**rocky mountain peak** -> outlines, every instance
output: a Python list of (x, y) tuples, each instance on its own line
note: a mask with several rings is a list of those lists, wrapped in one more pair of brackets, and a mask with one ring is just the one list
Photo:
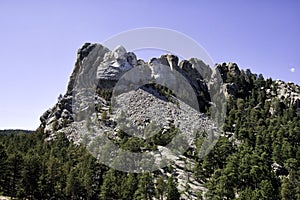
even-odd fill
[(149, 63), (142, 60), (137, 60), (136, 55), (132, 52), (127, 52), (123, 46), (118, 46), (114, 49), (110, 50), (102, 45), (98, 44), (85, 43), (77, 52), (77, 59), (75, 63), (75, 66), (69, 81), (66, 94), (59, 101), (55, 106), (44, 113), (41, 117), (42, 126), (45, 130), (45, 132), (52, 132), (53, 129), (59, 129), (74, 121), (72, 114), (72, 108), (74, 101), (73, 97), (74, 92), (80, 94), (82, 86), (77, 83), (83, 84), (87, 88), (94, 88), (95, 82), (96, 81), (97, 88), (102, 89), (108, 89), (108, 92), (111, 92), (116, 83), (124, 73), (137, 66), (144, 66), (149, 68), (153, 63), (159, 63), (168, 66), (173, 69), (174, 68), (178, 69), (178, 57), (173, 55), (163, 55), (159, 58), (152, 58)]
[[(89, 140), (84, 142), (88, 149), (93, 140), (98, 137), (97, 132), (104, 133), (107, 138), (116, 142), (120, 141), (124, 130), (134, 127), (132, 135), (145, 139), (149, 132), (145, 131), (147, 126), (154, 123), (160, 125), (162, 137), (176, 126), (190, 134), (192, 129), (216, 131), (215, 123), (205, 115), (194, 111), (196, 107), (204, 114), (212, 104), (214, 98), (219, 98), (218, 95), (212, 96), (209, 90), (216, 88), (218, 92), (222, 88), (228, 101), (238, 101), (255, 95), (260, 97), (254, 105), (255, 110), (261, 109), (263, 104), (269, 104), (269, 113), (276, 114), (276, 103), (287, 107), (292, 105), (300, 111), (300, 87), (294, 84), (281, 81), (264, 80), (261, 76), (240, 70), (236, 63), (227, 63), (217, 64), (213, 70), (200, 59), (194, 58), (179, 61), (177, 56), (168, 54), (152, 59), (148, 62), (138, 59), (133, 52), (127, 52), (123, 45), (111, 50), (100, 44), (85, 43), (78, 51), (74, 69), (70, 78), (66, 94), (58, 100), (57, 104), (45, 112), (41, 117), (41, 127), (50, 139), (58, 132), (62, 132), (76, 144), (82, 144), (85, 134), (89, 133)], [(201, 190), (204, 194), (207, 190), (201, 181), (194, 179), (191, 172), (196, 165), (195, 161), (184, 155), (175, 156), (165, 152), (155, 157), (153, 166), (163, 159), (172, 158), (172, 166), (175, 170), (174, 174), (170, 174), (166, 169), (159, 169), (159, 173), (168, 177), (175, 176), (178, 181), (178, 188), (182, 193), (181, 198), (197, 199), (197, 192)], [(163, 87), (158, 84), (152, 84), (150, 80), (158, 80), (162, 83), (173, 78), (170, 72), (177, 74), (176, 78), (182, 78), (187, 81), (174, 84), (174, 88)], [(117, 98), (111, 100), (115, 87), (122, 89), (123, 84), (134, 85), (133, 90), (118, 94)], [(192, 93), (196, 96), (188, 96), (188, 100), (182, 104), (180, 96), (173, 93), (176, 89)], [(220, 72), (220, 77), (223, 81), (222, 85), (215, 85), (213, 81), (218, 78), (218, 72)], [(189, 148), (191, 152), (195, 153), (196, 145), (191, 141)], [(162, 145), (158, 145), (157, 149), (162, 150), (166, 148)], [(195, 121), (201, 126), (198, 127), (192, 126)], [(148, 152), (147, 148), (142, 148), (138, 151)], [(194, 102), (198, 102), (197, 106), (192, 106)], [(140, 83), (140, 87), (134, 88)], [(189, 193), (185, 192), (189, 187)], [(117, 85), (121, 81), (122, 85)], [(150, 129), (155, 130), (155, 126)]]
[[(74, 120), (72, 115), (73, 91), (79, 93), (77, 83), (85, 84), (85, 87), (90, 87), (95, 89), (95, 80), (98, 89), (109, 89), (105, 92), (108, 94), (111, 93), (113, 88), (123, 74), (132, 69), (138, 66), (152, 74), (153, 77), (167, 78), (168, 76), (163, 74), (165, 70), (151, 67), (156, 64), (161, 64), (170, 67), (171, 70), (175, 70), (181, 74), (189, 83), (197, 96), (200, 110), (205, 112), (205, 108), (210, 104), (211, 99), (208, 88), (209, 79), (215, 74), (211, 68), (202, 61), (196, 58), (192, 58), (180, 61), (177, 56), (168, 54), (160, 56), (159, 58), (152, 58), (148, 63), (142, 60), (138, 60), (136, 56), (133, 52), (127, 52), (123, 46), (118, 46), (114, 49), (110, 50), (102, 45), (98, 44), (85, 43), (78, 51), (74, 69), (70, 78), (66, 94), (58, 102), (55, 106), (44, 113), (41, 118), (41, 126), (45, 128), (45, 132), (52, 132), (53, 128), (59, 129), (70, 123)], [(215, 69), (219, 71), (224, 83), (223, 90), (226, 96), (235, 99), (250, 92), (247, 85), (249, 80), (249, 76), (254, 74), (246, 74), (242, 69), (241, 71), (236, 63), (224, 63), (215, 65)], [(300, 103), (299, 86), (291, 83), (285, 83), (278, 80), (268, 88), (264, 87), (269, 98), (275, 97), (281, 101), (287, 101), (292, 105), (300, 108)], [(271, 88), (276, 86), (276, 92)], [(136, 77), (137, 81), (140, 79)], [(244, 91), (242, 95), (241, 92)]]

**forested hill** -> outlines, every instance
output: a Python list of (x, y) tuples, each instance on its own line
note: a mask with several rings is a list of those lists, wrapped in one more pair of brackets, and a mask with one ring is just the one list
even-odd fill
[(4, 130), (0, 130), (0, 134), (2, 135), (17, 134), (27, 134), (35, 132), (31, 130), (12, 129), (6, 129)]
[[(267, 79), (248, 70), (242, 70), (234, 63), (225, 63), (215, 66), (221, 75), (227, 103), (226, 119), (220, 138), (210, 153), (204, 157), (198, 156), (205, 137), (210, 133), (203, 131), (198, 133), (192, 144), (184, 154), (176, 157), (166, 166), (152, 172), (138, 173), (127, 173), (110, 168), (98, 162), (84, 146), (76, 141), (76, 127), (88, 124), (95, 121), (109, 133), (110, 127), (114, 125), (113, 116), (109, 109), (111, 94), (110, 87), (115, 79), (104, 81), (106, 88), (97, 87), (96, 118), (83, 119), (78, 122), (71, 118), (70, 110), (73, 86), (76, 75), (85, 70), (83, 64), (85, 58), (94, 47), (101, 53), (101, 46), (86, 44), (78, 51), (78, 59), (66, 94), (59, 100), (57, 105), (47, 111), (41, 118), (42, 124), (33, 134), (0, 134), (0, 195), (30, 199), (158, 199), (239, 199), (252, 200), (263, 199), (267, 200), (272, 199), (295, 200), (300, 199), (300, 89), (298, 85), (277, 80)], [(157, 149), (171, 141), (178, 130), (171, 119), (163, 130), (145, 140), (130, 135), (120, 129), (110, 134), (110, 140), (123, 149), (134, 152), (143, 152)], [(155, 61), (167, 63), (188, 77), (194, 75), (192, 64), (193, 60), (184, 61), (182, 65), (177, 63), (174, 57), (163, 56)], [(151, 85), (137, 92), (145, 96), (145, 91), (158, 90), (161, 99), (152, 98), (151, 102), (159, 102), (164, 96), (164, 102), (176, 102), (172, 96), (172, 92), (167, 88), (155, 85)], [(104, 49), (109, 55), (101, 57), (124, 62), (127, 66), (136, 65), (143, 62), (134, 60), (134, 56), (122, 49), (122, 55)], [(192, 87), (200, 94), (198, 99), (204, 101), (199, 105), (205, 108), (209, 99), (205, 93), (207, 88), (201, 79), (196, 81), (191, 80)], [(120, 73), (116, 61), (111, 69), (105, 70), (97, 69), (100, 73), (99, 77), (111, 77)], [(92, 147), (97, 147), (97, 143), (91, 143)], [(95, 57), (96, 61), (102, 60)]]

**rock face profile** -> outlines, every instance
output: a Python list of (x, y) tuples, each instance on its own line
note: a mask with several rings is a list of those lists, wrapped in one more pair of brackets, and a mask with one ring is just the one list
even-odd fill
[[(212, 133), (211, 140), (216, 137), (215, 133), (219, 133), (219, 136), (233, 136), (232, 126), (226, 131), (220, 131), (218, 125), (224, 121), (218, 117), (221, 112), (227, 113), (226, 103), (231, 101), (240, 102), (246, 97), (250, 97), (254, 93), (259, 93), (260, 101), (253, 103), (257, 111), (263, 106), (267, 107), (269, 116), (275, 115), (280, 107), (292, 107), (300, 112), (300, 87), (296, 84), (268, 79), (264, 85), (259, 83), (265, 80), (261, 75), (257, 76), (249, 71), (241, 70), (236, 63), (230, 63), (216, 64), (212, 69), (198, 58), (192, 58), (180, 61), (176, 55), (163, 55), (158, 58), (153, 58), (148, 61), (141, 60), (132, 52), (127, 52), (124, 47), (118, 46), (111, 50), (100, 44), (85, 43), (78, 51), (74, 69), (70, 77), (66, 92), (53, 107), (46, 111), (40, 118), (41, 123), (40, 127), (50, 140), (55, 139), (56, 133), (65, 133), (68, 139), (79, 145), (84, 144), (95, 158), (101, 159), (101, 155), (93, 151), (95, 145), (93, 141), (103, 135), (114, 144), (119, 144), (125, 134), (144, 140), (147, 145), (141, 147), (137, 146), (133, 151), (153, 155), (152, 166), (155, 172), (166, 177), (174, 177), (177, 181), (177, 187), (183, 199), (197, 199), (208, 190), (192, 171), (197, 167), (197, 160), (190, 158), (199, 151), (194, 139), (205, 132)], [(184, 151), (176, 154), (166, 151), (167, 140), (152, 144), (159, 133), (162, 137), (175, 132), (176, 129), (185, 133), (184, 137), (176, 139), (182, 142), (171, 144), (179, 149), (188, 150), (188, 155)], [(163, 160), (170, 161), (170, 165), (174, 170), (172, 174), (165, 168), (159, 168), (160, 164)], [(150, 154), (153, 149), (162, 152), (158, 155)], [(186, 147), (182, 144), (186, 140)], [(114, 153), (114, 148), (109, 150)], [(103, 163), (109, 162), (104, 159)], [(144, 166), (136, 164), (141, 168)], [(240, 143), (231, 139), (235, 143)], [(210, 144), (206, 146), (214, 146)]]
[[(46, 133), (52, 133), (53, 129), (58, 130), (73, 122), (74, 122), (72, 108), (74, 101), (74, 93), (81, 93), (84, 91), (78, 91), (78, 83), (83, 84), (84, 87), (99, 91), (101, 94), (95, 97), (102, 103), (103, 109), (106, 109), (105, 101), (107, 100), (104, 93), (108, 94), (111, 93), (115, 85), (123, 74), (133, 68), (138, 66), (143, 67), (144, 73), (150, 73), (154, 76), (160, 76), (161, 79), (165, 79), (169, 78), (164, 69), (153, 68), (153, 65), (161, 64), (179, 72), (191, 86), (198, 99), (199, 109), (203, 112), (209, 104), (210, 100), (210, 95), (208, 91), (208, 86), (205, 79), (212, 74), (212, 70), (200, 60), (193, 58), (189, 60), (184, 60), (179, 63), (178, 57), (174, 55), (163, 55), (159, 58), (152, 58), (148, 63), (142, 60), (138, 60), (135, 54), (131, 52), (127, 52), (124, 47), (120, 46), (111, 51), (100, 44), (95, 44), (85, 43), (78, 51), (74, 69), (69, 81), (66, 93), (53, 108), (46, 111), (41, 117), (41, 125), (44, 129)], [(204, 72), (205, 77), (198, 72)], [(140, 77), (132, 77), (137, 79)], [(80, 86), (81, 90), (83, 86)]]

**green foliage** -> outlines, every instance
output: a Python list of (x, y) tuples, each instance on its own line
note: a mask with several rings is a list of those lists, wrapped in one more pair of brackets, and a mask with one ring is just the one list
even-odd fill
[[(31, 134), (6, 134), (0, 136), (0, 173), (0, 193), (6, 196), (21, 199), (103, 199), (153, 199), (156, 195), (162, 199), (168, 195), (176, 195), (176, 189), (175, 182), (171, 182), (165, 183), (162, 175), (157, 183), (154, 183), (155, 176), (151, 173), (144, 173), (140, 174), (126, 173), (110, 169), (96, 162), (96, 159), (89, 154), (83, 147), (72, 144), (63, 133), (56, 134), (56, 140), (46, 141), (42, 130), (39, 130)], [(132, 142), (127, 146), (134, 146)], [(138, 138), (131, 138), (132, 141)]]
[[(204, 158), (198, 159), (194, 169), (194, 173), (198, 181), (204, 181), (208, 191), (205, 195), (208, 199), (235, 199), (238, 195), (239, 199), (296, 199), (300, 197), (299, 192), (300, 179), (299, 175), (300, 163), (300, 150), (299, 146), (300, 142), (299, 132), (300, 122), (300, 117), (295, 108), (290, 105), (286, 102), (279, 99), (273, 99), (266, 94), (266, 89), (277, 92), (271, 79), (265, 81), (262, 75), (257, 76), (248, 70), (239, 77), (229, 77), (229, 82), (235, 82), (240, 88), (236, 99), (229, 98), (227, 116), (224, 127), (225, 137), (221, 137), (213, 150)], [(271, 166), (275, 163), (283, 169), (277, 170)], [(201, 137), (197, 140), (201, 144)], [(198, 150), (200, 145), (196, 145)], [(274, 112), (271, 115), (272, 108)]]
[(34, 199), (49, 199), (54, 197), (57, 199), (78, 199), (83, 198), (88, 199), (92, 199), (98, 196), (100, 190), (99, 186), (102, 182), (101, 178), (106, 169), (104, 166), (97, 164), (94, 158), (80, 146), (76, 146), (69, 142), (63, 134), (58, 134), (56, 140), (46, 142), (42, 132), (38, 130), (34, 133), (30, 134), (10, 134), (0, 137), (0, 152), (1, 156), (0, 163), (1, 166), (0, 171), (0, 192), (7, 196), (19, 198)]
[(166, 184), (163, 176), (161, 176), (157, 179), (156, 188), (156, 198), (160, 200), (163, 200), (164, 195), (165, 197), (166, 189)]
[(137, 191), (136, 189), (134, 196), (134, 200), (148, 200), (152, 199), (155, 193), (153, 179), (153, 177), (151, 173), (143, 173), (139, 175), (139, 179)]
[(176, 186), (177, 184), (171, 175), (168, 179), (167, 184), (167, 200), (179, 200), (180, 198), (180, 194)]

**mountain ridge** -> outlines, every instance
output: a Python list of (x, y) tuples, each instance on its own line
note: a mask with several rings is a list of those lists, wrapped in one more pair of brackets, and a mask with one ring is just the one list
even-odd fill
[(234, 63), (221, 63), (211, 69), (197, 58), (181, 61), (174, 55), (164, 55), (146, 62), (140, 60), (132, 53), (126, 51), (124, 47), (118, 47), (111, 51), (101, 44), (84, 44), (78, 52), (78, 56), (65, 94), (60, 96), (57, 103), (42, 115), (40, 127), (33, 134), (0, 134), (0, 194), (14, 198), (27, 199), (168, 199), (281, 199), (285, 200), (300, 199), (300, 131), (299, 86), (292, 83), (286, 83), (254, 74), (249, 70), (242, 70)]
[[(159, 58), (153, 58), (146, 62), (137, 58), (134, 53), (126, 51), (125, 47), (119, 46), (111, 51), (102, 45), (86, 43), (78, 51), (74, 69), (69, 81), (66, 94), (61, 98), (55, 106), (44, 113), (41, 117), (41, 128), (48, 136), (49, 140), (55, 139), (57, 132), (65, 133), (68, 139), (78, 145), (83, 144), (91, 151), (92, 155), (99, 159), (99, 152), (93, 152), (94, 146), (94, 140), (98, 137), (94, 132), (105, 133), (106, 137), (120, 145), (124, 139), (124, 128), (120, 129), (118, 118), (116, 114), (121, 112), (112, 110), (111, 104), (113, 95), (113, 88), (118, 86), (118, 81), (123, 78), (123, 75), (131, 70), (142, 68), (142, 73), (155, 78), (164, 78), (169, 77), (166, 70), (177, 71), (186, 78), (192, 89), (196, 93), (199, 109), (209, 115), (209, 108), (214, 105), (213, 100), (221, 95), (225, 97), (222, 101), (228, 101), (228, 110), (235, 109), (236, 105), (243, 106), (245, 99), (258, 98), (249, 102), (254, 109), (253, 113), (268, 110), (263, 114), (270, 117), (280, 115), (284, 109), (293, 108), (297, 114), (300, 110), (300, 88), (297, 84), (274, 81), (270, 78), (265, 81), (262, 75), (252, 74), (250, 70), (240, 70), (236, 63), (226, 63), (218, 64), (212, 69), (200, 60), (195, 58), (179, 61), (178, 57), (173, 55), (163, 55)], [(159, 121), (162, 125), (162, 133), (170, 131), (174, 125), (185, 123), (183, 118), (165, 117), (165, 121), (155, 115), (143, 117), (144, 115), (137, 113), (146, 109), (143, 104), (151, 108), (151, 101), (159, 108), (159, 98), (173, 106), (179, 98), (169, 88), (165, 88), (160, 85), (151, 85), (134, 89), (133, 96), (139, 94), (144, 98), (134, 98), (129, 102), (142, 103), (129, 107), (118, 107), (130, 113), (127, 118), (133, 121), (134, 126), (145, 128), (143, 124)], [(197, 161), (186, 155), (176, 156), (166, 153), (164, 158), (171, 158), (174, 172), (170, 173), (163, 168), (159, 170), (159, 174), (170, 177), (175, 173), (178, 184), (177, 188), (181, 193), (181, 198), (197, 199), (198, 192), (201, 191), (202, 196), (211, 190), (211, 186), (204, 186), (205, 180), (195, 177), (191, 171), (197, 167)], [(244, 141), (238, 135), (238, 121), (234, 123), (228, 121), (235, 116), (228, 111), (223, 133), (219, 136), (235, 141), (233, 145), (237, 145)], [(133, 147), (136, 152), (146, 152), (152, 149), (164, 149), (159, 143), (149, 147), (146, 140), (142, 140), (140, 146)], [(124, 80), (123, 85), (138, 84), (144, 76), (130, 76), (130, 80)], [(199, 151), (196, 140), (190, 144), (188, 151), (192, 154)], [(208, 90), (214, 87), (222, 87), (222, 91), (212, 97)], [(205, 118), (201, 118), (207, 126), (204, 130), (213, 130), (213, 123)], [(275, 162), (269, 167), (280, 172), (284, 166)], [(144, 95), (149, 92), (155, 99), (150, 101), (144, 99), (152, 99)], [(222, 79), (223, 83), (210, 82), (211, 79)], [(154, 68), (158, 63), (170, 68)], [(122, 104), (131, 98), (128, 97), (120, 98)], [(220, 72), (219, 78), (213, 70)], [(88, 140), (84, 139), (91, 129), (92, 133), (87, 135)], [(86, 98), (86, 95), (92, 95), (92, 99)], [(178, 112), (173, 107), (170, 112)], [(125, 121), (120, 121), (126, 125), (129, 125)], [(158, 159), (163, 160), (163, 156)], [(186, 193), (187, 188), (191, 188)], [(171, 102), (172, 97), (175, 101)], [(188, 119), (192, 121), (197, 119)], [(231, 139), (235, 137), (240, 139)], [(125, 138), (129, 136), (125, 134)]]
[[(62, 110), (55, 113), (55, 115), (64, 118), (64, 122), (59, 122), (59, 124), (73, 121), (71, 114), (72, 112), (72, 94), (75, 82), (77, 77), (84, 74), (90, 74), (92, 80), (97, 80), (100, 87), (108, 90), (113, 88), (120, 76), (133, 67), (139, 65), (157, 63), (161, 63), (177, 70), (187, 78), (194, 89), (204, 97), (198, 100), (201, 111), (205, 111), (205, 107), (207, 107), (210, 101), (210, 95), (208, 91), (207, 84), (202, 76), (199, 72), (205, 72), (204, 77), (210, 77), (212, 73), (211, 69), (203, 62), (194, 58), (187, 60), (183, 60), (178, 64), (179, 58), (174, 55), (163, 55), (159, 58), (153, 58), (146, 62), (140, 59), (137, 59), (135, 54), (131, 52), (127, 53), (124, 47), (120, 46), (111, 51), (100, 44), (85, 43), (77, 52), (77, 59), (75, 63), (75, 67), (73, 71), (68, 84), (66, 93), (57, 105), (62, 105)], [(258, 79), (263, 79), (262, 75), (252, 74), (250, 70), (240, 70), (236, 63), (224, 63), (213, 66), (219, 71), (224, 84), (222, 86), (227, 99), (230, 97), (235, 98), (246, 94), (238, 94), (240, 89), (246, 89), (240, 87), (248, 87), (245, 84), (248, 80), (250, 76), (254, 75)], [(277, 91), (267, 91), (272, 97), (276, 97), (282, 100), (286, 98), (290, 100), (289, 104), (294, 104), (298, 109), (300, 106), (300, 86), (293, 83), (286, 83), (277, 79), (274, 83), (278, 85), (282, 88), (277, 88)], [(82, 62), (88, 56), (91, 51), (94, 54), (91, 60), (95, 60), (94, 66), (91, 68), (87, 67), (92, 63), (84, 64), (87, 66), (82, 66)], [(50, 115), (50, 108), (40, 118), (42, 127), (47, 129), (46, 126), (46, 119)], [(107, 63), (102, 64), (108, 66), (108, 67), (99, 71), (96, 68), (105, 58)], [(242, 76), (242, 79), (239, 84), (234, 82)], [(117, 67), (124, 65), (125, 69), (121, 69)], [(53, 116), (49, 123), (51, 124), (54, 119)], [(112, 65), (107, 64), (113, 61)], [(248, 96), (251, 91), (248, 91), (247, 94)], [(92, 85), (95, 83), (86, 83)], [(96, 52), (94, 48), (98, 48)], [(115, 63), (116, 67), (113, 66)], [(272, 81), (272, 79), (267, 79)]]

